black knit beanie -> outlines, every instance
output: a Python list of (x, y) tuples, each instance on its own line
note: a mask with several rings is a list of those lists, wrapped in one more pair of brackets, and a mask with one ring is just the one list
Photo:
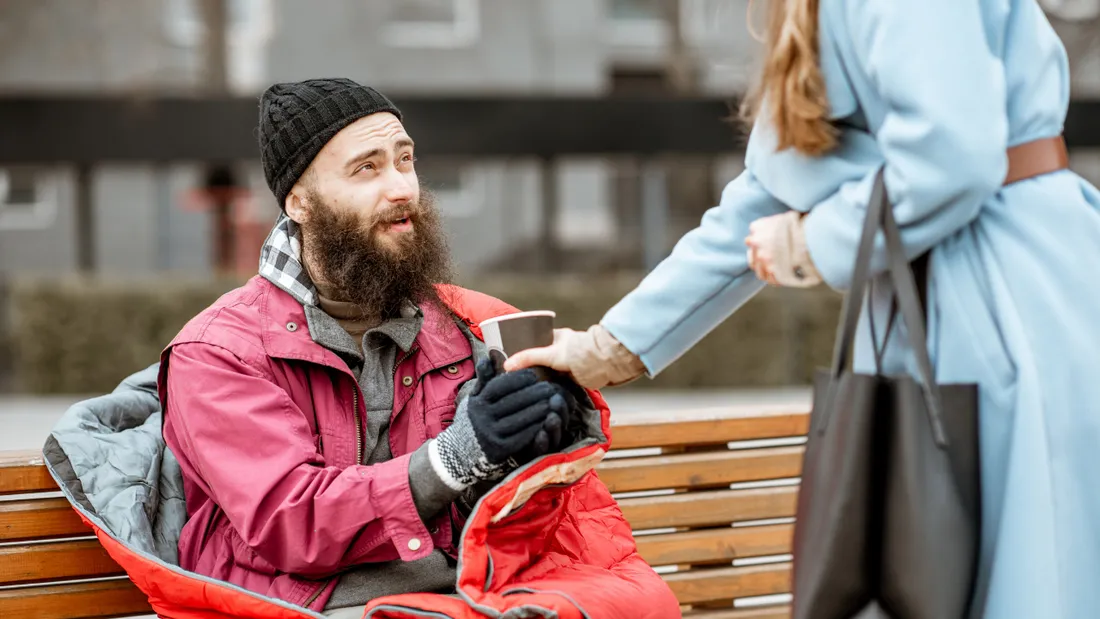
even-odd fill
[(285, 208), (285, 200), (291, 189), (327, 142), (342, 129), (360, 118), (379, 112), (389, 112), (401, 119), (401, 114), (391, 101), (375, 90), (344, 78), (323, 78), (299, 82), (275, 84), (266, 90), (261, 97), (258, 134), (261, 159), (267, 183), (278, 201), (280, 208)]

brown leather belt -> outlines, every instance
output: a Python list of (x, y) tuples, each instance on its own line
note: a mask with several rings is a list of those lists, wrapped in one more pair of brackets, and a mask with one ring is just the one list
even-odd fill
[(1008, 171), (1003, 184), (1007, 185), (1023, 180), (1068, 168), (1069, 162), (1067, 148), (1063, 136), (1039, 139), (1012, 147), (1007, 150), (1008, 162)]

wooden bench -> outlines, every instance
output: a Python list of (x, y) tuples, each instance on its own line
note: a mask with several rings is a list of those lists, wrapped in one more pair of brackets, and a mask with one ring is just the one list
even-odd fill
[[(641, 555), (663, 575), (683, 605), (685, 616), (702, 619), (781, 619), (790, 615), (786, 597), (762, 606), (733, 608), (753, 598), (786, 594), (790, 591), (790, 544), (802, 450), (800, 443), (809, 421), (806, 411), (781, 407), (770, 410), (757, 406), (658, 414), (628, 414), (613, 420), (614, 449), (599, 467), (599, 475), (617, 497), (635, 533)], [(38, 452), (0, 452), (0, 617), (7, 619), (55, 619), (79, 617), (118, 617), (151, 613), (147, 600), (106, 553), (58, 491)], [(780, 439), (780, 446), (759, 445), (761, 439)]]
[(631, 526), (642, 558), (662, 573), (680, 601), (686, 617), (713, 619), (785, 619), (789, 616), (790, 552), (802, 453), (809, 420), (808, 407), (778, 405), (625, 415), (612, 419), (613, 450), (598, 468), (599, 475), (616, 497)]

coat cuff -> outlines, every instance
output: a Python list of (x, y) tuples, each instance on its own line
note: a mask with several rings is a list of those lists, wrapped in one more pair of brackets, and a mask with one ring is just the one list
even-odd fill
[[(372, 478), (370, 502), (374, 505), (389, 506), (380, 516), (384, 531), (395, 548), (401, 560), (408, 562), (425, 557), (435, 549), (432, 537), (417, 508), (409, 481), (409, 473), (412, 454), (406, 454), (380, 465), (358, 466), (359, 474), (363, 479)], [(356, 545), (365, 545), (364, 554), (369, 551), (373, 540), (361, 539)]]
[[(802, 221), (804, 240), (809, 257), (825, 284), (837, 291), (845, 291), (850, 286), (858, 247), (866, 214), (866, 208), (872, 189), (875, 174), (871, 174), (859, 181), (846, 184), (833, 195), (811, 209)], [(873, 262), (871, 266), (874, 275), (877, 265)]]
[(462, 494), (461, 490), (456, 490), (447, 485), (436, 472), (433, 467), (429, 453), (431, 446), (431, 441), (416, 449), (411, 456), (409, 467), (409, 483), (414, 501), (421, 519), (426, 521), (438, 515), (443, 508), (452, 503)]

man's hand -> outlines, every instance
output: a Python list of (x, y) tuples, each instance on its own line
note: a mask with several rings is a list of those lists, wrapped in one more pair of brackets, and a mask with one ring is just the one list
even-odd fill
[(532, 369), (500, 374), (491, 360), (485, 359), (478, 364), (476, 383), (470, 396), (460, 404), (453, 424), (433, 440), (429, 448), (429, 456), (434, 470), (447, 485), (456, 490), (463, 490), (478, 481), (492, 481), (502, 477), (517, 466), (515, 457), (532, 447), (540, 432), (547, 432), (547, 439), (551, 438), (544, 426), (550, 414), (566, 415), (568, 404), (564, 388), (551, 382), (539, 381)]
[(535, 436), (531, 449), (530, 458), (536, 458), (551, 453), (559, 451), (571, 443), (573, 438), (569, 433), (569, 428), (573, 420), (577, 416), (580, 405), (580, 399), (573, 391), (582, 389), (566, 375), (559, 373), (551, 379), (552, 383), (560, 389), (560, 394), (564, 399), (565, 405), (559, 409), (553, 407)]

